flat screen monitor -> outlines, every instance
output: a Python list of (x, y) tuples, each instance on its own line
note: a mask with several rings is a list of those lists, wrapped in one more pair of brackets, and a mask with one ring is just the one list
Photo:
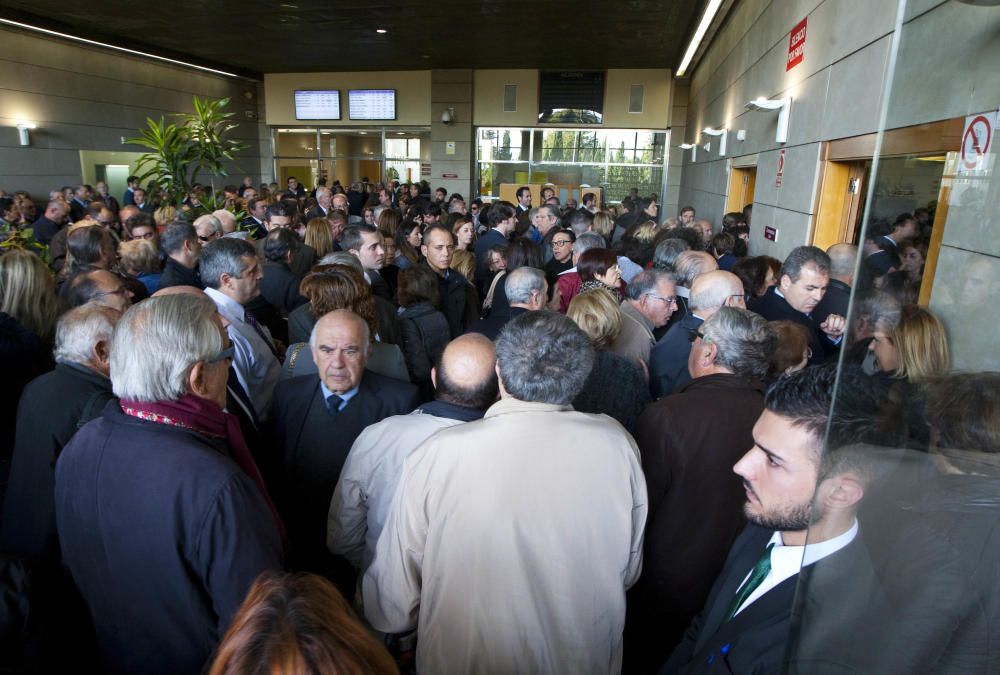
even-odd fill
[(294, 94), (295, 98), (295, 115), (298, 120), (341, 120), (340, 97), (340, 90), (296, 90)]
[(396, 89), (373, 89), (371, 90), (349, 90), (349, 120), (396, 120)]

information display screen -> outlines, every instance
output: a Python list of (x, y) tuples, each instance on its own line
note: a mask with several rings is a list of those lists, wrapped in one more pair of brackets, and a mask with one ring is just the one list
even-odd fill
[(349, 90), (349, 119), (354, 120), (396, 120), (396, 89), (375, 89), (373, 90)]
[(297, 120), (341, 120), (340, 95), (340, 90), (295, 90), (295, 115)]

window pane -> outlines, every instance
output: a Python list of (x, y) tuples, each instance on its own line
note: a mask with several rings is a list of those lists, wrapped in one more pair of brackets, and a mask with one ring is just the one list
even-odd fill
[(316, 129), (278, 129), (276, 133), (275, 144), (277, 157), (285, 157), (316, 158), (317, 152)]
[(501, 183), (519, 183), (524, 184), (528, 182), (528, 162), (514, 163), (503, 163), (479, 162), (479, 195), (484, 196), (499, 197), (499, 187)]
[(480, 128), (478, 158), (485, 161), (525, 161), (527, 157), (529, 139), (527, 130), (503, 128)]

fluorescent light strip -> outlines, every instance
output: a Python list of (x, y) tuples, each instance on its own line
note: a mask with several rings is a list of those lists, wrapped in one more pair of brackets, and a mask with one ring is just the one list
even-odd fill
[(683, 77), (700, 44), (720, 7), (723, 0), (710, 0), (701, 21), (688, 46), (683, 59), (676, 73), (676, 77)]
[(117, 46), (88, 39), (51, 30), (6, 19), (0, 17), (0, 24), (4, 24), (41, 33), (91, 45), (123, 52), (146, 58), (152, 59), (199, 70), (219, 75), (237, 78), (242, 77), (236, 74), (218, 70), (181, 61), (148, 53)]

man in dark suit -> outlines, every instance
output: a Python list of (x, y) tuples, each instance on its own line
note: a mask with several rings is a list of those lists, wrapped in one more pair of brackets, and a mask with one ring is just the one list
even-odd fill
[(421, 250), (427, 265), (435, 274), (439, 280), (440, 310), (447, 318), (452, 338), (459, 337), (477, 318), (479, 306), (475, 288), (462, 274), (450, 267), (456, 244), (454, 235), (447, 226), (435, 225), (425, 230)]
[(90, 203), (91, 195), (88, 185), (79, 184), (74, 189), (74, 195), (69, 204), (71, 222), (76, 222), (84, 219), (87, 214), (87, 207)]
[(690, 311), (663, 336), (653, 347), (650, 353), (649, 372), (650, 392), (654, 400), (673, 393), (692, 380), (688, 365), (694, 333), (702, 323), (724, 306), (746, 308), (741, 280), (732, 273), (718, 270), (714, 270), (697, 276), (691, 286), (689, 302)]
[(778, 285), (770, 288), (751, 308), (769, 321), (788, 320), (804, 325), (809, 332), (809, 347), (812, 354), (808, 364), (813, 365), (824, 362), (838, 351), (843, 338), (846, 322), (842, 315), (831, 314), (820, 324), (811, 315), (825, 295), (829, 282), (831, 262), (829, 256), (819, 248), (811, 246), (800, 246), (791, 251), (781, 267)]
[(65, 202), (58, 200), (53, 200), (48, 203), (42, 216), (32, 223), (31, 227), (34, 239), (39, 243), (47, 245), (51, 242), (52, 238), (63, 226), (69, 213), (69, 209)]
[[(264, 229), (268, 232), (282, 228), (287, 229), (292, 227), (293, 215), (290, 205), (278, 201), (268, 206), (265, 212)], [(305, 276), (312, 269), (316, 259), (316, 250), (302, 242), (293, 256), (290, 266), (292, 273), (300, 278)], [(255, 244), (261, 259), (265, 258), (265, 239), (258, 239)]]
[[(742, 479), (746, 497), (744, 512), (750, 524), (736, 540), (700, 614), (694, 620), (660, 673), (780, 673), (789, 661), (796, 672), (828, 672), (819, 666), (841, 668), (835, 672), (886, 672), (860, 666), (868, 658), (878, 658), (877, 649), (869, 649), (863, 626), (877, 625), (883, 603), (868, 555), (859, 537), (856, 514), (871, 473), (857, 450), (831, 440), (832, 452), (823, 447), (836, 372), (832, 367), (808, 368), (778, 381), (767, 393), (764, 411), (753, 428), (754, 445), (733, 468)], [(820, 606), (831, 608), (827, 616), (810, 610), (808, 623), (799, 614), (793, 624), (793, 601), (797, 611)], [(794, 649), (786, 654), (786, 645), (794, 628)]]
[(252, 198), (247, 201), (247, 211), (248, 215), (241, 221), (240, 226), (245, 231), (249, 231), (254, 239), (261, 239), (266, 236), (267, 230), (265, 226), (265, 214), (268, 206), (265, 200), (256, 198)]
[(526, 186), (521, 186), (516, 192), (516, 196), (518, 203), (516, 210), (516, 216), (519, 218), (530, 211), (532, 204), (532, 197), (530, 188)]
[(123, 195), (122, 206), (126, 206), (135, 205), (134, 194), (135, 189), (137, 189), (139, 185), (139, 181), (138, 176), (132, 175), (127, 177), (127, 188)]
[[(745, 525), (741, 480), (732, 473), (732, 466), (753, 443), (752, 429), (764, 408), (764, 379), (778, 339), (762, 317), (741, 308), (723, 307), (703, 323), (690, 351), (689, 369), (694, 379), (679, 391), (650, 405), (639, 419), (634, 436), (640, 450), (650, 500), (644, 543), (644, 568), (640, 580), (630, 593), (626, 633), (626, 654), (643, 672), (660, 665), (679, 641), (694, 615), (701, 609), (733, 543)], [(728, 411), (710, 424), (705, 421), (708, 410)], [(697, 513), (699, 535), (692, 536), (691, 513)]]
[(331, 191), (325, 187), (318, 187), (315, 193), (317, 205), (305, 213), (306, 222), (315, 218), (326, 218), (332, 209), (332, 198)]
[(509, 236), (516, 226), (517, 218), (513, 204), (505, 201), (499, 201), (492, 206), (488, 215), (489, 231), (477, 239), (475, 246), (476, 268), (476, 278), (480, 286), (488, 288), (491, 277), (489, 267), (489, 250), (498, 246), (507, 246)]
[(305, 375), (280, 382), (275, 391), (272, 407), (273, 445), (283, 460), (283, 489), (280, 494), (292, 549), (290, 554), (293, 567), (332, 573), (339, 583), (350, 588), (352, 571), (330, 559), (325, 540), (327, 512), (339, 475), (353, 442), (366, 427), (392, 415), (407, 414), (420, 404), (417, 387), (366, 370), (371, 341), (368, 326), (361, 318), (347, 310), (337, 310), (320, 318), (313, 330), (310, 345), (320, 376)]
[(822, 324), (832, 314), (846, 317), (848, 310), (858, 252), (857, 246), (845, 243), (833, 245), (826, 250), (831, 262), (829, 284), (823, 298), (812, 313), (812, 317), (818, 324)]
[(306, 197), (306, 189), (299, 183), (295, 177), (289, 177), (287, 180), (287, 191), (293, 195), (297, 199), (302, 199)]

